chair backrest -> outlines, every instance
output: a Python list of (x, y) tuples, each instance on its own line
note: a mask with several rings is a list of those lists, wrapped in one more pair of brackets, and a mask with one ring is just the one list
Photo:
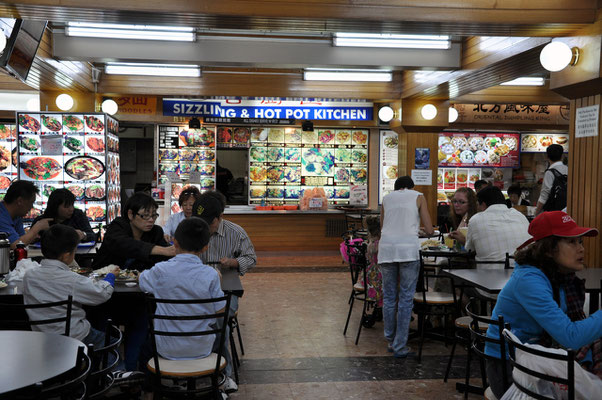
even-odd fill
[[(186, 337), (211, 335), (215, 334), (219, 340), (219, 349), (223, 349), (225, 340), (227, 324), (228, 314), (230, 307), (231, 294), (228, 293), (221, 297), (204, 299), (162, 299), (156, 298), (151, 295), (147, 295), (146, 299), (149, 317), (149, 328), (154, 361), (156, 370), (155, 379), (159, 382), (161, 378), (159, 359), (156, 337), (158, 336)], [(161, 304), (202, 305), (210, 305), (219, 303), (224, 301), (226, 302), (225, 307), (217, 312), (201, 314), (170, 315), (158, 314), (157, 306)], [(207, 329), (199, 331), (183, 331), (176, 329), (160, 330), (155, 328), (155, 320), (170, 321), (176, 326), (179, 321), (191, 321), (216, 320), (215, 328), (211, 326)], [(214, 374), (216, 378), (220, 371), (220, 366), (222, 355), (222, 350), (217, 353), (216, 364)]]
[[(527, 376), (536, 381), (542, 381), (549, 382), (551, 386), (567, 387), (568, 400), (575, 400), (575, 352), (569, 349), (562, 354), (539, 349), (520, 343), (507, 329), (503, 331), (503, 336), (509, 348), (510, 361), (514, 368), (517, 369)], [(529, 385), (524, 385), (515, 375), (514, 385), (522, 392), (536, 399), (543, 400), (552, 400), (557, 396), (549, 397), (531, 390), (534, 388)], [(566, 363), (565, 378), (543, 372), (552, 369), (549, 367), (557, 361), (561, 361), (562, 364)], [(517, 350), (523, 352), (529, 357), (522, 357), (522, 362), (516, 355)], [(526, 363), (542, 367), (537, 370), (531, 369)]]
[[(31, 330), (31, 326), (37, 326), (65, 322), (65, 328), (64, 335), (69, 337), (70, 329), (73, 299), (70, 294), (67, 299), (60, 301), (36, 304), (30, 304), (26, 305), (22, 303), (9, 304), (5, 303), (0, 304), (1, 313), (3, 317), (0, 317), (2, 321), (2, 329), (23, 330)], [(53, 308), (60, 310), (63, 308), (65, 309), (65, 315), (59, 317), (32, 320), (26, 310), (52, 309)]]
[(358, 280), (358, 278), (362, 275), (364, 280), (364, 284), (366, 284), (366, 269), (367, 263), (366, 254), (367, 246), (366, 241), (355, 241), (351, 240), (345, 240), (345, 245), (349, 261), (348, 261), (350, 269), (352, 284), (355, 284)]
[(449, 286), (451, 289), (451, 294), (453, 299), (453, 303), (456, 308), (456, 312), (460, 312), (457, 307), (458, 303), (456, 296), (455, 284), (453, 280), (450, 276), (437, 273), (435, 268), (431, 268), (425, 261), (426, 256), (424, 255), (422, 251), (419, 251), (420, 263), (420, 268), (416, 288), (416, 293), (421, 293), (423, 298), (423, 304), (427, 304), (427, 292), (429, 292), (429, 281), (434, 284), (435, 279), (439, 280), (440, 283), (445, 286), (444, 282), (449, 282)]
[(122, 333), (118, 327), (112, 325), (110, 318), (107, 322), (104, 345), (101, 347), (95, 347), (91, 344), (88, 345), (88, 354), (91, 360), (91, 372), (86, 380), (87, 392), (87, 398), (92, 399), (100, 397), (110, 389), (114, 383), (114, 379), (111, 371), (115, 368), (119, 361), (119, 347), (122, 341)]
[[(505, 367), (506, 361), (506, 346), (502, 334), (504, 327), (509, 327), (509, 325), (504, 323), (504, 318), (500, 315), (496, 321), (486, 316), (481, 316), (472, 311), (479, 300), (474, 298), (471, 298), (465, 308), (467, 315), (471, 317), (471, 321), (469, 326), (471, 337), (471, 347), (474, 352), (482, 358), (497, 360), (497, 358), (490, 356), (484, 352), (485, 344), (490, 343), (495, 344), (500, 346), (500, 359), (505, 368), (502, 368), (502, 376), (504, 387), (508, 387), (509, 378)], [(479, 324), (483, 325), (486, 324), (497, 328), (499, 335), (499, 339), (488, 337), (486, 331), (479, 328)]]

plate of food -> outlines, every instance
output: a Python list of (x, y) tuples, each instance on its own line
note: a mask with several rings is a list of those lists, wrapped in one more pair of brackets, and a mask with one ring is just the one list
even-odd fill
[(353, 149), (352, 152), (352, 162), (355, 163), (367, 163), (367, 159), (368, 157), (367, 152), (368, 151), (364, 150)]
[(456, 182), (456, 179), (455, 170), (446, 170), (444, 174), (444, 183), (449, 184), (447, 183), (452, 184)]
[(89, 206), (86, 210), (86, 215), (90, 221), (102, 221), (104, 218), (106, 213), (105, 210), (105, 206), (95, 205), (93, 206)]
[[(119, 269), (119, 273), (115, 276), (115, 280), (121, 282), (133, 282), (137, 281), (139, 273), (137, 270), (131, 270), (127, 269), (123, 270)], [(100, 277), (105, 277), (109, 273), (113, 271), (116, 267), (120, 268), (115, 265), (110, 265), (93, 271), (94, 274)]]
[(82, 131), (84, 128), (84, 122), (79, 117), (72, 115), (64, 115), (63, 118), (63, 126), (67, 128), (69, 130), (73, 132)]
[(546, 147), (550, 146), (553, 142), (553, 137), (551, 136), (541, 136), (539, 140), (539, 142), (542, 147)]
[(218, 143), (227, 143), (231, 142), (232, 138), (232, 128), (228, 127), (219, 127), (217, 131)]
[(25, 114), (20, 114), (18, 118), (18, 123), (21, 128), (25, 131), (34, 132), (38, 132), (40, 129), (40, 123), (37, 119), (32, 116)]
[(502, 139), (502, 143), (508, 147), (509, 151), (512, 151), (517, 149), (517, 144), (518, 146), (517, 139), (514, 137), (506, 137)]
[(305, 148), (303, 152), (302, 162), (304, 175), (313, 176), (327, 176), (333, 174), (334, 160), (334, 155), (332, 149)]
[(496, 151), (494, 148), (487, 153), (488, 157), (489, 163), (493, 164), (497, 164), (500, 163), (500, 156)]
[(42, 124), (43, 124), (46, 129), (53, 132), (57, 132), (61, 131), (62, 127), (62, 125), (60, 121), (52, 116), (41, 115)]
[(288, 186), (286, 187), (285, 188), (284, 197), (287, 199), (299, 199), (301, 191), (299, 187)]
[(284, 179), (284, 168), (282, 167), (269, 167), (266, 174), (268, 182), (277, 183), (278, 183)]
[(65, 164), (65, 172), (71, 177), (77, 180), (92, 180), (100, 178), (105, 173), (105, 166), (99, 159), (88, 156), (78, 156), (68, 160)]
[(301, 162), (301, 149), (299, 148), (286, 148), (285, 151), (285, 161), (288, 162), (294, 162), (298, 163)]
[(441, 153), (442, 152), (447, 155), (449, 155), (455, 152), (455, 147), (450, 143), (445, 143), (440, 146)]
[(530, 149), (536, 149), (537, 147), (537, 137), (534, 135), (523, 135), (522, 138), (521, 142), (523, 150)]
[(245, 144), (249, 142), (250, 136), (250, 132), (248, 128), (242, 127), (236, 127), (238, 128), (234, 128), (233, 135), (233, 141), (236, 143)]
[(336, 149), (335, 152), (335, 159), (337, 163), (350, 163), (351, 161), (351, 150), (347, 149)]
[(279, 147), (268, 147), (266, 153), (266, 161), (271, 162), (283, 162), (284, 160), (284, 149)]
[(266, 196), (266, 188), (263, 186), (259, 187), (253, 186), (251, 186), (250, 191), (250, 197), (253, 198), (262, 198)]
[(568, 136), (555, 136), (555, 143), (560, 145), (565, 146), (568, 142), (569, 139)]
[(199, 161), (214, 161), (215, 159), (215, 151), (211, 150), (201, 150), (197, 152)]
[(275, 199), (284, 198), (284, 188), (280, 187), (269, 187), (266, 192), (266, 196), (269, 198)]
[(0, 139), (7, 139), (16, 138), (16, 131), (13, 125), (0, 124)]
[(302, 134), (302, 143), (305, 144), (317, 144), (318, 142), (318, 135), (317, 131), (303, 131)]
[(266, 148), (264, 147), (258, 147), (254, 146), (250, 148), (249, 153), (249, 157), (251, 162), (265, 162), (266, 160)]
[(465, 150), (460, 153), (460, 159), (462, 163), (473, 163), (474, 161), (474, 153), (470, 150)]
[(351, 181), (355, 183), (365, 183), (367, 180), (367, 170), (364, 168), (351, 168), (350, 171), (351, 177)]
[(367, 144), (368, 136), (366, 132), (358, 130), (359, 131), (353, 131), (352, 135), (352, 139), (353, 143), (359, 145), (363, 145)]
[(336, 187), (334, 191), (334, 198), (343, 199), (348, 199), (350, 194), (349, 189), (348, 187)]
[(19, 141), (19, 145), (24, 151), (31, 152), (37, 152), (40, 148), (40, 143), (38, 139), (34, 136), (23, 136)]
[(475, 151), (482, 150), (484, 146), (483, 142), (483, 138), (474, 136), (468, 139), (468, 145), (470, 150)]
[(348, 182), (350, 178), (349, 170), (346, 168), (335, 168), (335, 181), (340, 182)]
[(63, 145), (67, 150), (67, 152), (73, 152), (78, 153), (82, 151), (83, 145), (83, 138), (80, 136), (65, 136), (63, 143)]
[(91, 136), (93, 137), (87, 137), (86, 142), (86, 144), (88, 148), (91, 152), (98, 153), (104, 153), (105, 149), (105, 143), (103, 138), (101, 137)]
[(1, 146), (0, 147), (0, 171), (4, 171), (5, 170), (11, 165), (11, 161), (12, 157), (11, 152), (7, 147)]
[(62, 171), (61, 164), (56, 159), (49, 157), (33, 157), (21, 163), (21, 169), (26, 176), (34, 180), (49, 180), (57, 178)]
[(267, 140), (269, 128), (251, 128), (251, 136), (250, 138), (251, 142), (264, 142)]
[(501, 138), (493, 136), (489, 136), (484, 138), (484, 147), (488, 149), (495, 149), (500, 143), (501, 145), (502, 140)]
[(200, 175), (214, 175), (215, 173), (215, 166), (212, 164), (200, 164), (197, 166), (197, 170), (202, 174)]
[(57, 189), (57, 187), (53, 185), (49, 185), (47, 184), (45, 185), (44, 186), (42, 192), (43, 197), (48, 198), (51, 194), (53, 192)]
[(266, 176), (267, 172), (265, 168), (260, 166), (250, 166), (249, 169), (250, 180), (253, 182), (262, 182), (266, 180)]
[(510, 151), (510, 149), (505, 143), (501, 143), (494, 149), (493, 150), (498, 156), (503, 157), (507, 155)]
[(284, 129), (280, 128), (270, 128), (268, 135), (268, 142), (275, 143), (284, 143)]
[(397, 149), (398, 147), (398, 137), (396, 136), (388, 136), (384, 138), (384, 147), (391, 149)]
[[(184, 161), (196, 161), (198, 157), (198, 154), (196, 150), (195, 150), (184, 149), (179, 151), (179, 160)], [(176, 150), (172, 150), (170, 151), (174, 151)], [(173, 159), (177, 159), (177, 156), (176, 158)]]
[(475, 163), (479, 164), (483, 164), (487, 163), (488, 159), (487, 152), (486, 152), (483, 150), (478, 150), (474, 155), (474, 159)]
[(335, 139), (335, 143), (338, 144), (350, 144), (351, 142), (351, 135), (350, 131), (344, 130), (338, 130), (336, 133)]
[(456, 175), (456, 179), (458, 183), (466, 183), (468, 180), (468, 176), (467, 172), (463, 171), (458, 171)]
[(85, 191), (85, 195), (86, 199), (91, 200), (103, 200), (105, 197), (105, 190), (103, 186), (96, 184), (95, 185), (91, 185), (86, 188)]
[(334, 143), (333, 140), (335, 136), (335, 133), (331, 130), (319, 130), (318, 133), (318, 137), (319, 143), (324, 144), (328, 144), (332, 142)]
[(285, 143), (294, 144), (296, 144), (301, 143), (302, 137), (301, 130), (297, 129), (286, 129), (285, 132)]
[(76, 200), (83, 200), (83, 199), (85, 195), (85, 190), (83, 186), (77, 185), (70, 185), (66, 188), (75, 196)]
[(283, 171), (284, 181), (290, 183), (295, 183), (300, 182), (301, 179), (300, 168), (298, 167), (285, 166)]
[(173, 160), (178, 160), (179, 158), (179, 154), (178, 150), (174, 149), (163, 149), (165, 150), (160, 150), (159, 154), (159, 158), (162, 160), (166, 160), (170, 161)]
[(200, 182), (201, 189), (213, 189), (215, 185), (215, 179), (205, 177), (201, 179)]
[(84, 116), (85, 122), (87, 127), (91, 130), (95, 132), (103, 132), (104, 128), (104, 125), (102, 121), (98, 118), (94, 116)]
[(388, 166), (385, 171), (385, 174), (388, 179), (397, 179), (398, 175), (398, 167), (394, 165), (395, 166)]
[(460, 151), (468, 150), (469, 146), (468, 142), (466, 138), (461, 136), (456, 136), (452, 137), (451, 143), (455, 148), (457, 150), (462, 150)]

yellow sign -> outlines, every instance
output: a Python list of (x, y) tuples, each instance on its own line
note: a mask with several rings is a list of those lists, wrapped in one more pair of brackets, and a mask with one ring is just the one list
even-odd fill
[(156, 113), (157, 100), (156, 97), (139, 96), (129, 96), (125, 97), (117, 97), (112, 99), (118, 104), (118, 115), (155, 115)]

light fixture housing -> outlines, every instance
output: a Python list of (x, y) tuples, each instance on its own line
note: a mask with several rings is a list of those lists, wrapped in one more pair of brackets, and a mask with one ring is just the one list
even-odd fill
[(114, 100), (110, 99), (106, 99), (101, 103), (101, 108), (102, 112), (107, 114), (112, 115), (116, 114), (118, 110), (118, 105)]
[(379, 120), (385, 123), (387, 123), (394, 119), (395, 113), (393, 109), (393, 108), (388, 105), (386, 105), (381, 107), (378, 111), (378, 116)]
[(576, 47), (570, 48), (568, 44), (560, 41), (554, 41), (547, 44), (542, 50), (540, 54), (540, 63), (545, 69), (551, 72), (558, 72), (570, 65), (575, 65), (578, 61), (580, 53), (579, 48)]
[(391, 82), (393, 74), (391, 70), (380, 70), (358, 69), (331, 69), (309, 68), (304, 69), (304, 80), (311, 81), (338, 81), (359, 82), (363, 81), (372, 82)]
[(194, 117), (189, 120), (189, 125), (188, 123), (189, 129), (200, 129), (201, 125), (201, 123), (199, 119), (195, 117)]
[(437, 115), (437, 108), (432, 104), (425, 104), (421, 109), (421, 116), (426, 120), (430, 120), (434, 119)]
[(513, 80), (501, 83), (499, 85), (508, 86), (545, 86), (545, 78), (541, 77), (520, 77)]
[(459, 115), (457, 110), (453, 107), (449, 107), (448, 116), (448, 122), (451, 123), (455, 122), (457, 119)]
[(159, 26), (147, 25), (106, 24), (99, 23), (69, 22), (65, 29), (65, 36), (117, 39), (151, 40), (170, 41), (184, 41), (193, 42), (196, 36), (194, 28), (190, 27)]
[(451, 41), (449, 36), (441, 35), (413, 35), (391, 34), (348, 33), (338, 32), (333, 35), (333, 46), (358, 47), (402, 48), (415, 49), (449, 49), (451, 46)]
[(63, 93), (58, 96), (57, 97), (55, 101), (56, 104), (59, 109), (63, 111), (67, 111), (71, 109), (74, 105), (74, 99), (68, 94)]
[(111, 62), (106, 64), (105, 69), (105, 74), (129, 75), (152, 76), (181, 77), (200, 77), (201, 73), (200, 66), (196, 65), (168, 64), (140, 63), (113, 63)]

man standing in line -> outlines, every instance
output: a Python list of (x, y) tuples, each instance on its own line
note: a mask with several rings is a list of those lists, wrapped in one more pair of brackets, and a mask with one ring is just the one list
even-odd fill
[[(544, 174), (542, 187), (539, 198), (537, 202), (536, 215), (538, 215), (543, 211), (550, 211), (561, 210), (566, 207), (566, 186), (568, 171), (568, 166), (562, 162), (563, 148), (561, 145), (553, 144), (546, 149), (547, 156), (551, 164)], [(559, 204), (551, 204), (555, 196), (554, 191), (561, 188), (554, 187), (555, 183), (564, 178), (564, 193), (561, 194), (561, 198)]]

